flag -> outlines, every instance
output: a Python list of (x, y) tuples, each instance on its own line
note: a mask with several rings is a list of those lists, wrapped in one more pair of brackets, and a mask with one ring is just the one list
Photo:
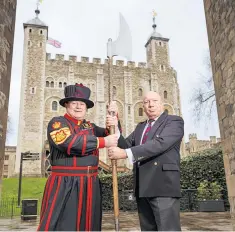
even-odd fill
[(48, 44), (49, 44), (57, 48), (61, 48), (61, 43), (58, 41), (51, 38), (48, 38), (47, 43)]
[(131, 60), (132, 52), (132, 41), (131, 32), (129, 27), (127, 23), (121, 13), (119, 13), (120, 21), (120, 26), (119, 33), (118, 37), (116, 41), (112, 42), (112, 41), (110, 38), (107, 44), (107, 56), (110, 58), (114, 56), (122, 56), (126, 58), (130, 61)]

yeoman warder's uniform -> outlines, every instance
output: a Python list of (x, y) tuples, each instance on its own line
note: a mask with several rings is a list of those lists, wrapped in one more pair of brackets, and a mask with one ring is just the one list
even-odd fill
[[(50, 147), (52, 172), (48, 179), (46, 184), (41, 208), (40, 223), (37, 231), (101, 231), (101, 218), (102, 214), (101, 209), (101, 193), (100, 182), (97, 176), (98, 172), (99, 154), (98, 149), (104, 147), (104, 137), (108, 135), (108, 130), (97, 126), (95, 124), (85, 120), (79, 121), (66, 114), (63, 116), (55, 117), (48, 123), (48, 139)], [(66, 101), (81, 101), (85, 102), (88, 108), (94, 107), (94, 103), (89, 100), (90, 94), (90, 89), (80, 84), (67, 86), (65, 89), (65, 98), (60, 100), (60, 103), (63, 107)]]

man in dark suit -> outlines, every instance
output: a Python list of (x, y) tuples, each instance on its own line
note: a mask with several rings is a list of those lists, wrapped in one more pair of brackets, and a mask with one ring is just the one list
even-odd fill
[(143, 99), (143, 109), (149, 119), (138, 124), (134, 131), (126, 138), (127, 149), (121, 149), (117, 147), (112, 147), (108, 149), (108, 154), (111, 159), (123, 159), (128, 158), (133, 163), (134, 181), (134, 188), (138, 209), (141, 231), (181, 231), (180, 218), (180, 200), (181, 195), (180, 186), (180, 147), (184, 132), (184, 122), (181, 117), (173, 115), (168, 115), (164, 110), (162, 101), (160, 95), (151, 91), (146, 93)]

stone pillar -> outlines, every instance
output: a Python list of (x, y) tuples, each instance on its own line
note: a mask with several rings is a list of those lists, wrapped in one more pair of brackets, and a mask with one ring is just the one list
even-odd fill
[(158, 77), (156, 72), (151, 72), (151, 78), (150, 76), (151, 80), (150, 85), (151, 83), (150, 90), (152, 91), (159, 92), (158, 83)]
[(224, 158), (224, 162), (230, 207), (231, 216), (232, 218), (233, 228), (235, 231), (235, 1), (233, 0), (204, 0), (205, 13), (206, 17), (208, 35), (212, 67), (215, 90), (221, 138), (222, 142)]
[(16, 4), (16, 0), (8, 1), (1, 1), (0, 2), (0, 197), (1, 195), (1, 186), (3, 170), (4, 158), (5, 149), (6, 133), (7, 125), (8, 111), (9, 95), (11, 76), (12, 57), (13, 51), (14, 34), (15, 26)]

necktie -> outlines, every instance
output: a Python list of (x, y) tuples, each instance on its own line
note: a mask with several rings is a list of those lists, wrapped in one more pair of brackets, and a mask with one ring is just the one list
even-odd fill
[(155, 120), (151, 119), (148, 121), (148, 125), (145, 131), (142, 139), (142, 143), (140, 144), (144, 144), (146, 142), (148, 135), (148, 134), (151, 129), (151, 123)]

